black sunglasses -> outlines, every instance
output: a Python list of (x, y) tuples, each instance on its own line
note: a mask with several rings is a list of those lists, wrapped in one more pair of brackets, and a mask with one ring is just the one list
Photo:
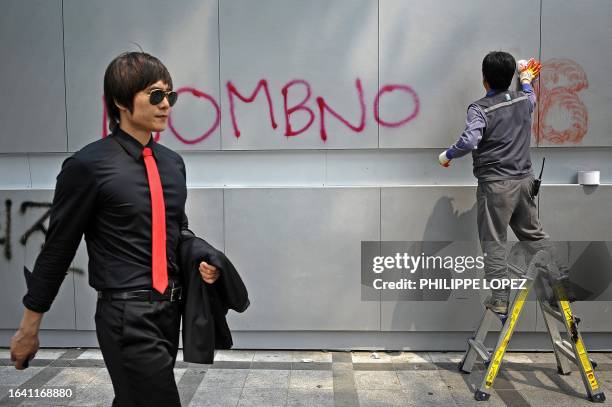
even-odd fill
[(167, 97), (169, 105), (172, 106), (176, 103), (178, 96), (177, 92), (173, 91), (165, 91), (161, 89), (155, 89), (149, 92), (149, 100), (152, 105), (156, 105), (162, 102), (165, 97)]

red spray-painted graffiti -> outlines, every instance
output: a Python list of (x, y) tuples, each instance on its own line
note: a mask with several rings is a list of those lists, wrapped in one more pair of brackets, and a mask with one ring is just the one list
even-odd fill
[[(552, 59), (543, 63), (539, 81), (539, 116), (534, 120), (533, 131), (538, 142), (545, 140), (555, 144), (580, 143), (588, 131), (588, 112), (585, 105), (580, 99), (577, 93), (588, 87), (588, 81), (585, 72), (579, 64), (569, 59)], [(554, 114), (560, 112), (566, 117), (568, 122), (564, 129), (555, 128), (553, 123)]]
[[(380, 125), (386, 127), (398, 127), (406, 125), (418, 116), (420, 108), (420, 101), (417, 93), (409, 85), (392, 84), (382, 86), (374, 98), (373, 115), (376, 122)], [(308, 130), (316, 119), (315, 111), (308, 105), (311, 101), (312, 93), (311, 85), (306, 81), (299, 78), (288, 82), (280, 89), (283, 100), (283, 110), (285, 122), (284, 136), (289, 137), (297, 136)], [(356, 134), (362, 132), (366, 126), (366, 105), (364, 92), (361, 80), (357, 77), (355, 84), (360, 111), (358, 124), (353, 124), (330, 106), (323, 97), (319, 96), (315, 99), (319, 115), (319, 134), (321, 139), (324, 143), (328, 138), (326, 117), (328, 113)], [(274, 130), (278, 127), (274, 113), (274, 106), (267, 79), (261, 79), (249, 96), (243, 95), (231, 81), (227, 81), (226, 88), (229, 105), (229, 111), (235, 137), (239, 138), (242, 134), (239, 128), (236, 107), (237, 99), (246, 104), (253, 103), (262, 89), (265, 96), (269, 111), (271, 125)], [(194, 138), (189, 138), (181, 135), (174, 124), (172, 112), (169, 117), (168, 127), (171, 133), (184, 144), (196, 144), (201, 142), (211, 135), (220, 125), (221, 111), (219, 104), (214, 97), (209, 94), (192, 87), (183, 87), (177, 90), (177, 94), (188, 93), (206, 100), (211, 104), (215, 112), (215, 118), (213, 124), (202, 134)], [(395, 91), (402, 91), (408, 93), (411, 98), (410, 112), (404, 119), (396, 121), (388, 121), (380, 118), (380, 100), (384, 95)], [(294, 129), (291, 119), (293, 115), (299, 113), (306, 114), (309, 120), (299, 129)], [(106, 108), (103, 108), (102, 137), (106, 137), (109, 133)], [(289, 101), (289, 93), (303, 91), (303, 96), (298, 103), (291, 105)], [(154, 137), (157, 142), (161, 136), (157, 132)]]
[[(569, 59), (552, 59), (545, 62), (536, 89), (539, 96), (539, 115), (536, 115), (533, 126), (533, 132), (538, 142), (542, 140), (557, 144), (581, 142), (588, 129), (588, 111), (577, 93), (589, 86), (585, 72), (579, 64)], [(373, 107), (373, 115), (375, 122), (384, 127), (394, 128), (404, 126), (419, 116), (420, 108), (420, 98), (411, 86), (400, 84), (388, 84), (381, 87), (374, 98)], [(281, 89), (285, 122), (284, 136), (288, 138), (297, 136), (307, 131), (312, 125), (317, 117), (314, 109), (309, 106), (312, 96), (312, 87), (306, 80), (296, 79), (285, 84)], [(246, 96), (238, 90), (232, 81), (227, 81), (226, 88), (229, 105), (229, 112), (235, 137), (239, 138), (242, 134), (239, 128), (236, 105), (238, 99), (245, 104), (253, 103), (262, 90), (265, 96), (272, 130), (276, 130), (278, 126), (275, 116), (273, 99), (267, 79), (261, 79), (250, 94)], [(366, 128), (366, 105), (364, 92), (361, 80), (357, 77), (355, 84), (360, 113), (357, 124), (353, 124), (329, 105), (323, 97), (319, 96), (315, 98), (318, 113), (320, 138), (324, 143), (328, 138), (326, 116), (331, 115), (354, 133), (360, 133)], [(181, 87), (176, 93), (189, 93), (197, 98), (204, 99), (214, 108), (214, 121), (205, 132), (195, 137), (186, 137), (177, 131), (172, 113), (169, 118), (168, 126), (171, 133), (184, 144), (196, 144), (202, 142), (220, 127), (221, 109), (216, 99), (209, 94), (192, 87)], [(385, 95), (393, 92), (402, 92), (408, 95), (411, 101), (405, 105), (410, 110), (404, 118), (393, 121), (382, 119), (380, 109), (380, 101)], [(293, 114), (307, 114), (307, 119), (300, 129), (295, 129), (292, 124)], [(558, 129), (553, 123), (560, 112), (567, 118), (565, 129)], [(107, 113), (105, 108), (103, 114), (103, 137), (108, 136)], [(290, 105), (289, 95), (302, 92), (300, 101)], [(159, 142), (160, 134), (155, 133), (155, 140)]]
[(248, 97), (241, 95), (231, 81), (228, 81), (227, 86), (228, 96), (230, 108), (230, 113), (235, 136), (236, 138), (240, 137), (240, 130), (239, 132), (235, 111), (234, 95), (236, 96), (245, 103), (250, 103), (254, 101), (261, 88), (264, 89), (268, 104), (271, 123), (273, 129), (277, 129), (277, 124), (274, 117), (273, 105), (268, 86), (267, 80), (261, 79), (252, 94)]
[[(311, 88), (308, 82), (301, 80), (293, 80), (289, 82), (282, 88), (281, 92), (283, 96), (283, 102), (286, 126), (285, 127), (285, 136), (288, 137), (296, 136), (307, 130), (312, 124), (314, 120), (314, 112), (304, 104), (311, 98)], [(303, 85), (306, 90), (306, 94), (302, 100), (296, 105), (288, 109), (288, 99), (289, 89), (296, 85)], [(309, 115), (309, 119), (306, 125), (304, 125), (300, 130), (294, 131), (291, 125), (290, 116), (298, 111), (304, 111)]]
[[(321, 139), (325, 141), (327, 138), (327, 133), (325, 123), (325, 112), (326, 110), (353, 131), (359, 133), (363, 131), (365, 127), (366, 109), (362, 85), (360, 79), (357, 79), (355, 84), (358, 94), (361, 112), (359, 125), (354, 126), (341, 116), (326, 103), (323, 97), (317, 97), (316, 101), (319, 108), (320, 118), (320, 133)], [(374, 114), (377, 115), (376, 109)]]
[(168, 120), (168, 126), (173, 134), (182, 142), (185, 144), (195, 144), (200, 142), (208, 137), (212, 133), (216, 130), (220, 123), (221, 113), (220, 107), (213, 97), (209, 95), (194, 88), (188, 87), (182, 87), (177, 90), (177, 94), (188, 92), (195, 96), (199, 98), (203, 98), (209, 101), (212, 105), (215, 110), (215, 120), (212, 126), (205, 132), (200, 136), (194, 139), (188, 139), (181, 136), (173, 125), (172, 114), (169, 115)]
[[(406, 124), (412, 120), (418, 115), (420, 108), (420, 102), (417, 94), (411, 87), (403, 85), (386, 85), (381, 88), (376, 97), (374, 103), (374, 113), (376, 121), (382, 125), (388, 127), (398, 127), (402, 126)], [(379, 107), (380, 97), (385, 93), (389, 93), (397, 90), (401, 90), (408, 93), (412, 97), (414, 105), (414, 108), (410, 115), (403, 119), (395, 122), (391, 122), (383, 121), (380, 117)]]

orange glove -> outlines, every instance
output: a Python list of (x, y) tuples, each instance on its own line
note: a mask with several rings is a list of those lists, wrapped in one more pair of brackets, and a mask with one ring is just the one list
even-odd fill
[(541, 63), (532, 58), (527, 61), (523, 60), (518, 61), (518, 67), (519, 75), (521, 83), (530, 83), (539, 75), (541, 68)]

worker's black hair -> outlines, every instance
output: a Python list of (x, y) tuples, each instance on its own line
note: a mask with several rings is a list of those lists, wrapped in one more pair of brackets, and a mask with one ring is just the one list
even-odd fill
[(492, 51), (485, 56), (482, 63), (482, 73), (490, 88), (496, 90), (505, 90), (509, 88), (516, 69), (516, 62), (513, 56), (507, 52), (499, 51)]

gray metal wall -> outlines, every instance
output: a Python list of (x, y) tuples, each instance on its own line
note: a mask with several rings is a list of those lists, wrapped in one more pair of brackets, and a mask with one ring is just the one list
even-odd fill
[[(475, 186), (469, 158), (455, 161), (449, 170), (438, 167), (436, 155), (456, 139), (463, 127), (467, 103), (481, 96), (480, 60), (491, 49), (505, 49), (520, 57), (539, 56), (550, 68), (543, 76), (531, 154), (536, 164), (546, 155), (547, 167), (540, 202), (541, 221), (554, 240), (612, 240), (608, 210), (612, 192), (611, 83), (605, 75), (612, 58), (612, 5), (608, 0), (520, 2), (475, 0), (467, 2), (378, 0), (290, 1), (186, 1), (175, 4), (159, 1), (5, 0), (0, 25), (0, 50), (5, 57), (0, 69), (4, 97), (0, 101), (0, 340), (5, 343), (19, 323), (25, 289), (21, 268), (32, 266), (44, 238), (44, 230), (36, 229), (51, 199), (56, 176), (65, 157), (103, 135), (102, 76), (107, 63), (120, 52), (135, 49), (132, 40), (163, 61), (172, 73), (175, 89), (183, 89), (172, 114), (173, 128), (161, 133), (160, 142), (180, 152), (186, 161), (189, 193), (187, 210), (193, 230), (227, 253), (240, 270), (248, 286), (252, 304), (247, 313), (229, 315), (239, 347), (374, 347), (438, 349), (460, 348), (482, 313), (479, 297), (443, 302), (361, 301), (360, 270), (360, 242), (364, 240), (475, 240)], [(61, 291), (42, 325), (49, 345), (96, 345), (93, 333), (94, 291), (87, 285), (87, 258), (83, 242)], [(578, 304), (585, 317), (582, 328), (595, 334), (602, 345), (612, 339), (609, 303)], [(236, 138), (227, 86), (230, 81), (244, 97), (249, 97), (260, 80), (267, 81), (276, 128), (271, 127), (270, 109), (262, 90), (251, 104), (234, 97), (234, 117), (241, 134)], [(522, 348), (536, 347), (543, 324), (532, 303), (520, 324)], [(603, 185), (589, 190), (576, 184), (576, 170), (600, 169)], [(324, 111), (327, 140), (321, 139), (321, 115), (314, 98), (322, 96), (328, 106), (359, 130), (351, 130), (328, 110)], [(305, 126), (304, 132), (288, 137), (282, 89), (287, 89), (287, 107), (296, 106), (305, 98), (307, 85), (312, 95), (288, 119), (295, 132)], [(485, 11), (493, 6), (501, 18), (493, 18)], [(216, 126), (216, 103), (220, 109), (220, 123)]]

